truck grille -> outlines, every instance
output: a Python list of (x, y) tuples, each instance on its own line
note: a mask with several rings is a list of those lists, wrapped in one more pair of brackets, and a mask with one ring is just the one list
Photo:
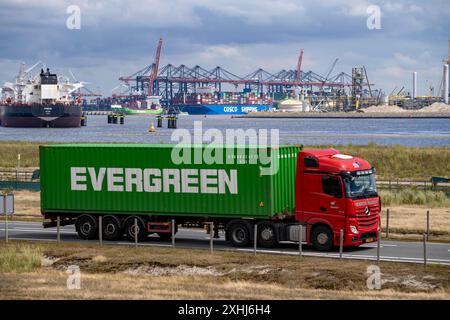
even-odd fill
[(377, 223), (378, 219), (378, 215), (374, 212), (378, 211), (376, 207), (370, 207), (371, 211), (370, 215), (367, 215), (365, 211), (366, 207), (356, 208), (357, 218), (357, 220), (359, 227), (365, 228), (369, 228), (374, 227)]

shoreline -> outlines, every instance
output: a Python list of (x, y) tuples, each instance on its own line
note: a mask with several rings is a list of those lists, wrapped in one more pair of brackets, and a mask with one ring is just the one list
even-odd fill
[(364, 119), (411, 119), (409, 118), (418, 119), (450, 119), (450, 113), (435, 113), (415, 112), (381, 113), (347, 112), (349, 113), (341, 112), (320, 113), (316, 112), (261, 112), (257, 113), (250, 113), (246, 115), (232, 116), (232, 118), (278, 118), (282, 119), (291, 118), (304, 118), (313, 119), (317, 118), (324, 119), (330, 118), (337, 119), (349, 119), (353, 118)]

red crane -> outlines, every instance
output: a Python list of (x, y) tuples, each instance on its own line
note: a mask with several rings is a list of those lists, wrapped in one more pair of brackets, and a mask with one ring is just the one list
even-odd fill
[(296, 75), (296, 79), (297, 81), (301, 81), (301, 68), (303, 56), (303, 48), (302, 50), (301, 48), (300, 53), (297, 66)]
[(153, 90), (153, 84), (157, 77), (158, 73), (160, 58), (161, 50), (163, 42), (163, 38), (160, 38), (158, 44), (155, 57), (155, 60), (152, 66), (152, 70), (149, 76), (148, 96), (152, 96)]

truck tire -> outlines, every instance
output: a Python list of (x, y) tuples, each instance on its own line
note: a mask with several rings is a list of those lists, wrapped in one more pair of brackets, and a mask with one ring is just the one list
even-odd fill
[(135, 235), (134, 231), (135, 223), (135, 218), (137, 218), (137, 224), (138, 230), (137, 237), (138, 242), (142, 242), (143, 241), (147, 238), (148, 234), (146, 228), (145, 222), (142, 218), (132, 216), (134, 217), (130, 217), (125, 221), (124, 226), (124, 231), (126, 236), (128, 240), (135, 241)]
[(322, 225), (321, 225), (314, 228), (311, 235), (311, 241), (315, 249), (319, 251), (330, 251), (333, 247), (333, 234), (330, 228), (326, 226)]
[(91, 240), (96, 238), (98, 234), (98, 225), (95, 216), (85, 214), (78, 217), (75, 224), (76, 230), (80, 238), (88, 240)]
[(275, 227), (273, 223), (267, 222), (263, 222), (259, 224), (258, 225), (258, 232), (257, 236), (258, 244), (266, 248), (270, 248), (274, 247), (277, 243), (277, 237)]
[(111, 241), (119, 240), (123, 234), (120, 221), (116, 216), (109, 215), (111, 216), (107, 216), (103, 217), (102, 222), (102, 233), (103, 239)]
[(249, 229), (248, 229), (246, 224), (242, 222), (237, 222), (232, 224), (228, 227), (227, 232), (228, 233), (227, 237), (232, 244), (233, 246), (240, 247), (245, 247), (249, 245), (250, 241), (250, 234)]

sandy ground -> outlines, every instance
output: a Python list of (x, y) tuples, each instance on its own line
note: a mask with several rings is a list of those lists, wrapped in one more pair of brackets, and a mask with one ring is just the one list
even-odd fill
[[(364, 261), (341, 261), (323, 258), (305, 257), (301, 258), (264, 255), (255, 256), (245, 253), (218, 252), (207, 254), (201, 250), (157, 248), (130, 248), (126, 250), (119, 246), (104, 246), (70, 244), (60, 245), (52, 243), (34, 245), (32, 252), (41, 252), (43, 264), (30, 271), (20, 273), (10, 270), (3, 272), (1, 263), (5, 252), (20, 252), (22, 243), (6, 244), (0, 241), (0, 299), (270, 299), (450, 299), (450, 268), (443, 266), (431, 266), (425, 271), (421, 265), (383, 262), (380, 264), (381, 272), (381, 290), (371, 290), (367, 288), (368, 268), (372, 263)], [(80, 290), (69, 290), (66, 285), (68, 277), (67, 268), (76, 264), (81, 270)]]

